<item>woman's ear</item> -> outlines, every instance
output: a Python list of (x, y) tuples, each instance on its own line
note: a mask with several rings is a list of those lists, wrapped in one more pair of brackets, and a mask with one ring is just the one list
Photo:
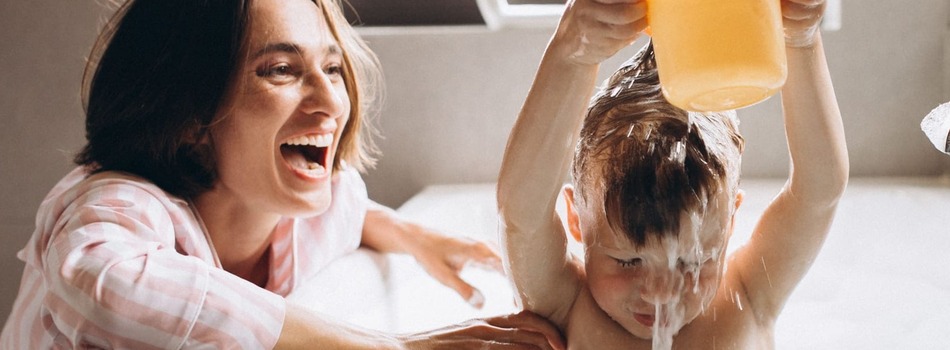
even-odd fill
[(566, 205), (566, 212), (568, 229), (572, 237), (578, 242), (582, 242), (582, 237), (579, 225), (579, 220), (575, 206), (573, 188), (571, 185), (565, 185), (562, 192)]

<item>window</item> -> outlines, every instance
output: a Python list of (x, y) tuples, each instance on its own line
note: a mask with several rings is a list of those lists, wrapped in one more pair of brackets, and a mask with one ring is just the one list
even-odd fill
[[(566, 0), (388, 0), (346, 0), (344, 4), (344, 13), (351, 23), (359, 27), (417, 27), (474, 26), (492, 29), (527, 27), (555, 27), (563, 11)], [(826, 31), (838, 30), (841, 26), (841, 0), (827, 0), (827, 7), (822, 29)]]

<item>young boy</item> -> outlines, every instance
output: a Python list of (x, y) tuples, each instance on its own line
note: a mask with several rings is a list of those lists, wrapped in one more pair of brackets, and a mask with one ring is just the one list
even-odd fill
[[(658, 348), (699, 349), (773, 349), (773, 328), (784, 303), (811, 265), (828, 233), (838, 201), (847, 184), (849, 167), (842, 125), (817, 28), (824, 6), (823, 0), (782, 0), (789, 74), (782, 96), (791, 163), (789, 181), (763, 214), (748, 244), (726, 257), (725, 253), (742, 193), (737, 187), (742, 140), (736, 129), (734, 112), (701, 114), (684, 111), (669, 104), (661, 94), (650, 45), (617, 71), (584, 114), (585, 104), (591, 95), (599, 63), (636, 39), (645, 26), (643, 0), (577, 0), (569, 5), (543, 57), (534, 83), (511, 134), (498, 181), (498, 206), (504, 229), (506, 264), (523, 308), (551, 319), (564, 333), (570, 349), (641, 349)], [(555, 206), (563, 176), (572, 168), (575, 188), (565, 187), (568, 230), (583, 241), (586, 256), (581, 260), (567, 253), (567, 239)]]

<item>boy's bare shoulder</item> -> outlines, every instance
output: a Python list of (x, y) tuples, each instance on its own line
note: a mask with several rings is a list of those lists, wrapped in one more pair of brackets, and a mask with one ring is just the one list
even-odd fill
[[(745, 296), (728, 280), (735, 280), (724, 276), (721, 288), (707, 310), (687, 325), (674, 337), (673, 349), (774, 349), (774, 325), (763, 325), (758, 323), (753, 311), (744, 304), (748, 302)], [(568, 315), (568, 322), (564, 330), (569, 349), (648, 350), (652, 348), (652, 340), (642, 339), (632, 335), (615, 322), (599, 307), (585, 284), (581, 289)]]

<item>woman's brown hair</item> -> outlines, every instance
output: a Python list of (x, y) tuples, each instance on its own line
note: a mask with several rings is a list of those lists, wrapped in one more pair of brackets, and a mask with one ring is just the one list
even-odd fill
[[(167, 192), (180, 197), (190, 198), (210, 189), (218, 179), (212, 143), (203, 142), (214, 123), (239, 64), (250, 18), (250, 0), (130, 0), (120, 7), (101, 32), (90, 56), (84, 76), (83, 98), (86, 115), (86, 144), (74, 160), (92, 171), (120, 171), (134, 174), (151, 181)], [(352, 108), (350, 117), (343, 134), (334, 168), (339, 169), (343, 160), (360, 170), (373, 165), (376, 150), (370, 137), (375, 130), (368, 123), (378, 100), (381, 75), (376, 57), (345, 20), (335, 0), (315, 0), (344, 53), (344, 77)]]

